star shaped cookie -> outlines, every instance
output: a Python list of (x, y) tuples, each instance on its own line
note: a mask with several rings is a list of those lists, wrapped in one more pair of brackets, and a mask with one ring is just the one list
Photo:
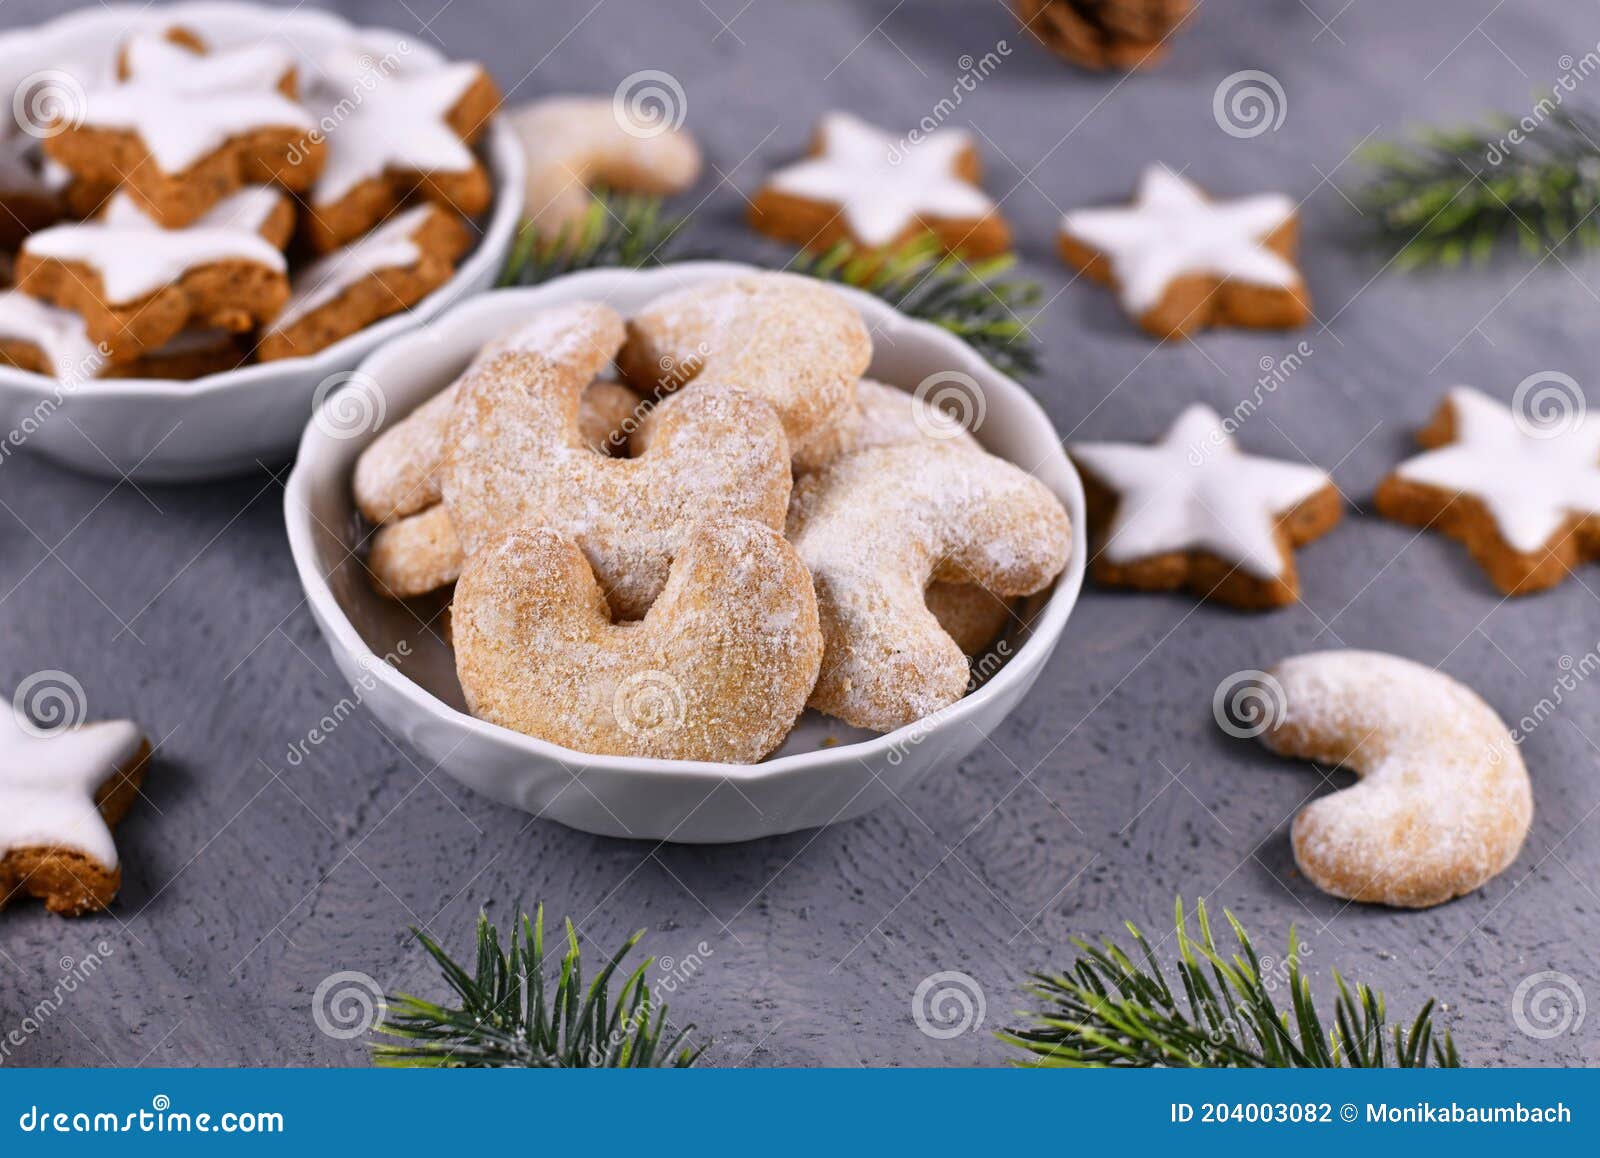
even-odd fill
[(1075, 210), (1062, 216), (1058, 245), (1064, 261), (1093, 279), (1113, 285), (1122, 308), (1148, 332), (1162, 338), (1178, 337), (1209, 325), (1279, 328), (1301, 325), (1310, 317), (1310, 298), (1293, 260), (1297, 230), (1296, 206), (1286, 195), (1269, 193), (1226, 201), (1212, 200), (1190, 181), (1159, 164), (1144, 170), (1132, 206)]
[(17, 896), (30, 895), (43, 900), (50, 911), (70, 916), (107, 907), (121, 885), (121, 868), (111, 829), (131, 807), (143, 779), (150, 746), (136, 726), (128, 721), (105, 721), (57, 731), (33, 727), (12, 710), (0, 709), (0, 908)]
[(1530, 593), (1558, 584), (1577, 564), (1600, 556), (1600, 422), (1577, 405), (1562, 408), (1555, 422), (1539, 423), (1536, 399), (1532, 418), (1519, 414), (1475, 389), (1459, 386), (1452, 388), (1417, 439), (1426, 452), (1401, 463), (1380, 483), (1374, 498), (1378, 513), (1399, 521), (1437, 529), (1464, 544), (1498, 590), (1508, 595)]
[(1074, 443), (1067, 449), (1085, 476), (1091, 532), (1097, 540), (1092, 572), (1100, 583), (1146, 590), (1186, 589), (1241, 608), (1264, 609), (1295, 602), (1300, 590), (1291, 550), (1319, 537), (1336, 525), (1343, 506), (1328, 474), (1317, 467), (1244, 454), (1237, 447), (1226, 423), (1211, 408), (1196, 404), (1185, 410), (1162, 439), (1151, 446), (1125, 443)]
[(123, 46), (118, 63), (119, 78), (187, 94), (200, 95), (226, 91), (267, 90), (277, 89), (292, 100), (297, 94), (295, 61), (287, 49), (271, 41), (211, 50), (191, 34), (143, 32), (131, 36)]
[(844, 240), (863, 249), (886, 249), (924, 233), (932, 233), (945, 248), (974, 257), (992, 256), (1010, 248), (1010, 231), (993, 201), (979, 188), (980, 163), (969, 132), (951, 127), (897, 139), (849, 113), (831, 112), (818, 122), (810, 157), (772, 173), (754, 198), (749, 215), (752, 227), (773, 237), (821, 251)]

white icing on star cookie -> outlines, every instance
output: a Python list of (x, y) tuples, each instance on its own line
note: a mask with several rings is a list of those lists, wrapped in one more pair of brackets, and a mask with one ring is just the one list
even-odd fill
[[(336, 203), (362, 182), (382, 177), (391, 170), (425, 173), (465, 173), (475, 168), (475, 156), (448, 123), (447, 116), (483, 73), (478, 64), (450, 63), (435, 68), (386, 74), (370, 66), (360, 73), (361, 92), (352, 110), (350, 93), (329, 94), (328, 106), (347, 109), (339, 119), (323, 118), (331, 124), (327, 134), (327, 160), (312, 190), (313, 205)], [(338, 54), (323, 67), (330, 76), (346, 76), (354, 66)]]
[(82, 124), (89, 127), (136, 132), (158, 168), (165, 174), (179, 174), (226, 145), (230, 140), (260, 130), (287, 130), (308, 133), (315, 127), (311, 117), (302, 107), (275, 90), (232, 90), (191, 93), (141, 81), (86, 92), (82, 108)]
[(0, 860), (12, 851), (29, 848), (60, 848), (78, 850), (110, 870), (120, 863), (112, 835), (95, 802), (96, 792), (136, 756), (145, 740), (131, 721), (103, 721), (44, 735), (23, 727), (13, 710), (0, 710)]
[(956, 174), (957, 159), (972, 146), (970, 134), (958, 128), (942, 128), (908, 146), (851, 114), (833, 111), (822, 118), (819, 129), (821, 152), (771, 174), (766, 184), (771, 189), (794, 196), (838, 205), (851, 231), (864, 246), (887, 245), (922, 219), (962, 220), (981, 218), (995, 208), (994, 202), (981, 189)]
[(276, 89), (295, 66), (293, 57), (286, 48), (270, 41), (200, 52), (167, 39), (165, 35), (154, 32), (140, 32), (130, 37), (124, 46), (122, 61), (129, 81), (187, 94), (206, 94), (225, 91)]
[(1294, 217), (1295, 203), (1286, 195), (1271, 193), (1224, 201), (1208, 199), (1194, 184), (1159, 164), (1144, 170), (1132, 206), (1075, 210), (1064, 214), (1059, 228), (1069, 238), (1100, 253), (1109, 265), (1121, 303), (1130, 314), (1140, 316), (1155, 308), (1173, 281), (1188, 275), (1202, 275), (1285, 290), (1300, 286), (1301, 278), (1294, 265), (1265, 245), (1266, 238)]
[[(185, 228), (230, 229), (257, 235), (272, 215), (285, 201), (284, 195), (275, 189), (264, 186), (252, 186), (239, 190), (220, 201)], [(163, 226), (148, 214), (131, 195), (124, 191), (119, 191), (110, 198), (99, 220), (104, 225), (166, 231)]]
[(311, 312), (330, 303), (355, 284), (385, 269), (411, 267), (422, 258), (422, 250), (412, 237), (436, 209), (430, 205), (420, 205), (395, 216), (357, 241), (314, 262), (293, 279), (289, 301), (269, 329), (277, 331), (284, 330)]
[(57, 226), (32, 234), (23, 245), (23, 254), (87, 265), (100, 275), (105, 302), (112, 306), (134, 302), (176, 281), (193, 268), (225, 261), (247, 261), (281, 273), (287, 269), (284, 255), (261, 236), (234, 227), (194, 226), (164, 231), (145, 226), (86, 222)]
[(1330, 476), (1317, 467), (1242, 454), (1218, 414), (1198, 403), (1185, 409), (1164, 437), (1152, 446), (1123, 443), (1074, 443), (1069, 447), (1072, 457), (1119, 496), (1114, 519), (1101, 552), (1108, 561), (1123, 564), (1166, 553), (1200, 551), (1214, 556), (1252, 575), (1270, 580), (1282, 577), (1286, 568), (1275, 530), (1280, 517), (1330, 484)]
[(1600, 421), (1584, 418), (1558, 431), (1529, 433), (1509, 408), (1475, 389), (1458, 385), (1447, 393), (1453, 417), (1453, 442), (1402, 462), (1393, 472), (1404, 480), (1476, 498), (1483, 504), (1507, 545), (1521, 553), (1539, 552), (1565, 525), (1569, 515), (1600, 516)]
[(84, 320), (75, 312), (54, 307), (19, 291), (0, 291), (0, 339), (24, 342), (37, 347), (51, 367), (51, 376), (63, 381), (76, 381), (97, 376), (106, 365), (105, 355), (88, 336)]

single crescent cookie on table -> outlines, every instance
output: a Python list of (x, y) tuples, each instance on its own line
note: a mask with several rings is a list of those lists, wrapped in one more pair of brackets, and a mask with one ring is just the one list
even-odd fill
[(1283, 328), (1303, 325), (1311, 316), (1310, 296), (1294, 262), (1298, 222), (1295, 203), (1283, 194), (1271, 193), (1231, 200), (1212, 200), (1186, 178), (1158, 164), (1144, 169), (1131, 206), (1072, 210), (1060, 222), (1059, 250), (1066, 263), (1091, 279), (1112, 285), (1124, 311), (1149, 333), (1161, 338), (1177, 338), (1206, 326), (1225, 325), (1260, 328)]
[(129, 721), (104, 721), (58, 730), (35, 728), (10, 710), (0, 711), (0, 908), (21, 895), (39, 898), (51, 912), (72, 916), (108, 907), (120, 888), (122, 872), (111, 829), (123, 818), (137, 797), (152, 748), (136, 726)]
[(1387, 518), (1436, 530), (1464, 544), (1498, 590), (1506, 595), (1526, 595), (1556, 585), (1580, 564), (1600, 557), (1600, 423), (1583, 419), (1580, 394), (1542, 420), (1537, 412), (1523, 415), (1472, 388), (1452, 387), (1417, 438), (1426, 451), (1399, 464), (1377, 487), (1374, 506)]
[(1347, 768), (1360, 778), (1356, 784), (1317, 799), (1294, 817), (1291, 836), (1296, 863), (1317, 888), (1340, 898), (1406, 908), (1427, 908), (1473, 891), (1507, 868), (1516, 858), (1531, 824), (1533, 805), (1529, 776), (1514, 738), (1492, 708), (1466, 686), (1432, 668), (1383, 653), (1339, 649), (1293, 657), (1270, 669), (1259, 694), (1269, 702), (1259, 739), (1275, 753)]
[(844, 241), (862, 250), (884, 250), (929, 233), (945, 248), (975, 258), (994, 256), (1011, 248), (1011, 233), (995, 202), (978, 185), (981, 167), (974, 140), (965, 130), (945, 127), (926, 133), (916, 130), (899, 140), (851, 114), (830, 111), (818, 123), (808, 158), (773, 172), (754, 197), (748, 216), (753, 229), (812, 250), (824, 250)]
[(1089, 442), (1069, 444), (1068, 452), (1083, 474), (1094, 550), (1090, 571), (1098, 583), (1150, 591), (1183, 589), (1244, 609), (1268, 609), (1297, 601), (1300, 587), (1292, 551), (1330, 531), (1342, 516), (1342, 500), (1327, 473), (1314, 466), (1243, 454), (1224, 420), (1206, 405), (1186, 407), (1163, 438), (1151, 446), (1127, 443)]

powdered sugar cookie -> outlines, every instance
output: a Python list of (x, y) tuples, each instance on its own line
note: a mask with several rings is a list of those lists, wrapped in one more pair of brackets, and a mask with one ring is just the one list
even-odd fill
[(1427, 452), (1402, 462), (1378, 486), (1374, 503), (1382, 516), (1437, 530), (1465, 544), (1497, 589), (1508, 595), (1531, 593), (1555, 585), (1580, 563), (1600, 556), (1600, 424), (1578, 411), (1554, 425), (1539, 425), (1474, 389), (1454, 386), (1417, 439)]
[(146, 80), (87, 90), (81, 108), (81, 120), (63, 126), (43, 143), (47, 154), (76, 176), (104, 184), (121, 183), (155, 219), (171, 229), (189, 224), (227, 195), (248, 184), (279, 184), (296, 191), (307, 187), (322, 167), (324, 148), (308, 112), (277, 90), (248, 89), (191, 90)]
[(386, 316), (406, 310), (449, 280), (459, 257), (471, 245), (471, 234), (455, 214), (428, 203), (403, 211), (347, 247), (317, 260), (294, 277), (293, 290), (282, 310), (261, 336), (257, 354), (262, 361), (310, 355)]
[(689, 384), (731, 384), (768, 402), (779, 415), (792, 448), (801, 455), (812, 439), (823, 438), (853, 407), (856, 383), (871, 359), (871, 340), (858, 314), (837, 294), (807, 277), (771, 273), (743, 276), (688, 287), (658, 298), (628, 322), (628, 341), (617, 362), (632, 388), (653, 403)]
[(289, 294), (284, 255), (261, 236), (238, 228), (209, 226), (156, 230), (141, 226), (88, 222), (54, 226), (29, 237), (19, 256), (16, 281), (20, 290), (83, 314), (91, 340), (102, 345), (113, 362), (129, 361), (169, 340), (187, 326), (214, 326), (242, 333), (277, 315)]
[(466, 564), (451, 610), (458, 675), (471, 712), (482, 719), (587, 753), (753, 764), (779, 745), (803, 709), (823, 654), (816, 602), (807, 572), (779, 531), (749, 519), (723, 518), (695, 524), (681, 536), (665, 586), (641, 622), (613, 624), (605, 592), (576, 541), (551, 528), (524, 527), (488, 543)]
[(1293, 259), (1298, 228), (1294, 201), (1282, 194), (1265, 194), (1228, 201), (1212, 201), (1188, 180), (1160, 165), (1151, 165), (1142, 174), (1133, 206), (1076, 210), (1062, 217), (1058, 246), (1065, 261), (1093, 279), (1113, 285), (1123, 309), (1147, 331), (1161, 338), (1177, 337), (1211, 324), (1277, 328), (1301, 325), (1310, 317), (1310, 298)]
[[(325, 112), (321, 121), (327, 128), (327, 161), (310, 190), (304, 224), (309, 243), (323, 253), (352, 241), (392, 214), (412, 194), (471, 217), (488, 209), (493, 190), (487, 173), (470, 148), (482, 135), (501, 98), (497, 86), (481, 64), (451, 63), (424, 68), (386, 71), (358, 53), (338, 53), (323, 66), (342, 82), (323, 100), (338, 112)], [(360, 90), (359, 102), (349, 99), (352, 84)]]
[(0, 362), (65, 382), (77, 382), (99, 376), (107, 364), (105, 353), (90, 339), (82, 317), (74, 312), (53, 307), (19, 291), (0, 291)]
[(970, 675), (964, 654), (926, 607), (924, 592), (930, 580), (975, 581), (1006, 596), (1030, 595), (1045, 588), (1064, 568), (1072, 545), (1067, 515), (1053, 495), (1035, 479), (1002, 460), (946, 446), (901, 445), (858, 452), (798, 481), (790, 508), (787, 531), (815, 583), (825, 647), (822, 669), (809, 705), (856, 726), (887, 732), (920, 719), (962, 697)]
[(1327, 473), (1313, 466), (1242, 454), (1223, 420), (1207, 406), (1196, 404), (1183, 411), (1165, 436), (1153, 446), (1123, 443), (1073, 443), (1067, 450), (1084, 475), (1091, 531), (1097, 545), (1090, 571), (1100, 583), (1146, 590), (1184, 589), (1243, 608), (1269, 608), (1296, 601), (1300, 592), (1292, 551), (1329, 531), (1342, 515), (1342, 502)]
[(664, 125), (645, 132), (626, 120), (626, 110), (619, 110), (611, 97), (557, 96), (535, 101), (510, 114), (510, 123), (523, 147), (526, 161), (525, 213), (532, 228), (546, 238), (581, 225), (593, 202), (592, 186), (602, 185), (609, 191), (663, 196), (683, 192), (699, 178), (702, 157), (694, 138), (683, 129)]
[(971, 134), (959, 128), (940, 128), (918, 138), (896, 139), (849, 113), (831, 111), (818, 123), (809, 158), (771, 174), (752, 202), (749, 215), (752, 226), (765, 234), (812, 249), (826, 249), (842, 241), (870, 250), (886, 249), (929, 232), (946, 248), (973, 257), (993, 256), (1010, 248), (1010, 231), (994, 202), (979, 188), (980, 162)]
[(21, 895), (42, 899), (49, 911), (70, 916), (107, 908), (121, 886), (121, 867), (111, 831), (132, 806), (144, 777), (151, 746), (129, 721), (105, 721), (57, 731), (39, 729), (21, 722), (13, 711), (0, 711), (0, 908)]
[(1296, 863), (1316, 887), (1341, 898), (1408, 908), (1430, 907), (1477, 889), (1514, 862), (1530, 826), (1533, 807), (1528, 774), (1516, 744), (1495, 712), (1468, 688), (1436, 670), (1383, 653), (1341, 650), (1288, 658), (1271, 670), (1266, 695), (1276, 702), (1270, 727), (1259, 738), (1276, 753), (1348, 768), (1360, 777), (1359, 783), (1316, 800), (1296, 815), (1291, 832)]

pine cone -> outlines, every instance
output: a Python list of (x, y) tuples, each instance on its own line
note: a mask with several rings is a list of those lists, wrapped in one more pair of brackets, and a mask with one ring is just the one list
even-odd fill
[(1138, 69), (1154, 64), (1165, 55), (1165, 40), (1193, 11), (1193, 0), (1013, 0), (1015, 12), (1025, 29), (1055, 53), (1083, 67), (1095, 69)]

